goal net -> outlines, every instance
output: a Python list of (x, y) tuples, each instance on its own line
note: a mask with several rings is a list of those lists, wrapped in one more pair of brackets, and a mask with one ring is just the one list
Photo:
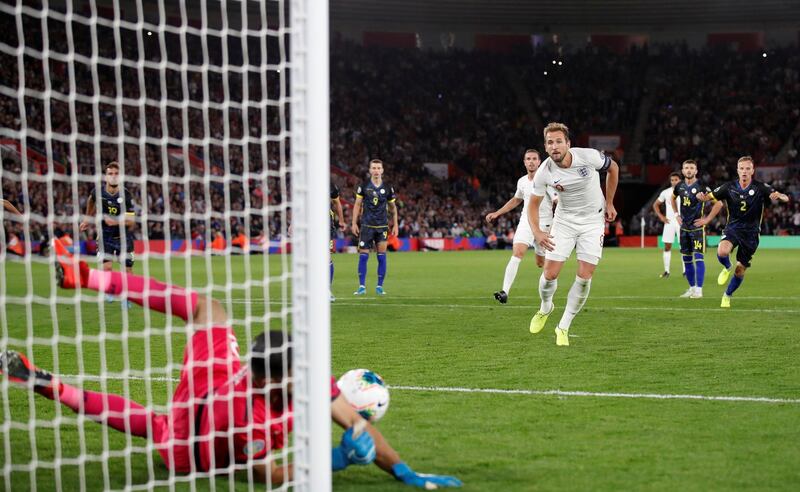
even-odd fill
[[(328, 0), (202, 0), (196, 1), (94, 0), (0, 2), (0, 133), (2, 208), (0, 236), (0, 344), (6, 361), (20, 354), (83, 396), (71, 404), (65, 389), (60, 402), (41, 394), (42, 379), (22, 381), (7, 361), (0, 382), (0, 481), (4, 490), (330, 490), (330, 352), (328, 292)], [(200, 312), (189, 296), (176, 305), (172, 300), (183, 288), (196, 292), (203, 306), (217, 300), (239, 345), (200, 360), (197, 332), (213, 347), (213, 332), (191, 321)], [(193, 393), (199, 383), (189, 376), (188, 438), (174, 427), (175, 397), (195, 361), (214, 379), (221, 363), (230, 377), (202, 395)], [(280, 333), (279, 342), (265, 345), (267, 387), (259, 389), (249, 368), (253, 339), (268, 330)], [(75, 269), (76, 289), (59, 284), (60, 261)], [(177, 447), (188, 452), (189, 470), (178, 469)], [(80, 260), (93, 269), (87, 285), (77, 272)], [(282, 360), (282, 375), (269, 365)], [(166, 285), (163, 292), (150, 278)], [(257, 471), (266, 470), (266, 484)]]

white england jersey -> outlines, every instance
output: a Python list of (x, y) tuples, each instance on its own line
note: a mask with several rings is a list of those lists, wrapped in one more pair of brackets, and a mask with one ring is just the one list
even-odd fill
[[(673, 194), (673, 187), (668, 187), (660, 193), (657, 199), (658, 202), (665, 203), (666, 213), (666, 217), (670, 223), (674, 223), (675, 215), (676, 215), (672, 207), (671, 201)], [(675, 200), (679, 211), (680, 211), (680, 200)]]
[(540, 196), (546, 196), (546, 187), (551, 187), (557, 190), (559, 203), (555, 213), (555, 221), (560, 222), (566, 222), (578, 225), (604, 223), (605, 199), (600, 186), (599, 172), (606, 171), (610, 165), (612, 159), (596, 149), (584, 148), (571, 148), (572, 161), (570, 167), (566, 169), (559, 167), (549, 156), (541, 165), (535, 176), (533, 184), (533, 194)]
[[(526, 174), (518, 180), (516, 192), (514, 197), (523, 200), (523, 207), (520, 219), (520, 225), (524, 225), (528, 223), (528, 209), (531, 195), (533, 194), (533, 184), (534, 180), (529, 180)], [(539, 208), (539, 217), (540, 225), (547, 225), (552, 224), (553, 218), (553, 202), (558, 196), (556, 192), (551, 188), (547, 187), (546, 192)]]

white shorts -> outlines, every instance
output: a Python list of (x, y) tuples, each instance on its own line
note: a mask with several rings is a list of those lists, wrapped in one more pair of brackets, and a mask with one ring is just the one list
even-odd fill
[(523, 243), (528, 245), (528, 247), (534, 246), (534, 237), (530, 225), (527, 220), (524, 220), (519, 222), (514, 235), (513, 243)]
[(676, 237), (678, 230), (676, 223), (668, 223), (664, 225), (662, 236), (662, 242), (666, 244), (672, 244)]
[[(525, 244), (529, 247), (534, 247), (537, 256), (544, 256), (545, 251), (535, 240), (530, 225), (527, 221), (519, 223), (513, 239), (513, 243), (521, 243)], [(546, 232), (550, 230), (551, 224), (540, 224), (540, 229)]]
[(564, 262), (570, 257), (574, 248), (577, 253), (577, 259), (595, 265), (599, 262), (602, 254), (605, 223), (578, 225), (556, 221), (553, 225), (550, 233), (555, 244), (553, 251), (547, 251), (545, 256), (548, 260)]

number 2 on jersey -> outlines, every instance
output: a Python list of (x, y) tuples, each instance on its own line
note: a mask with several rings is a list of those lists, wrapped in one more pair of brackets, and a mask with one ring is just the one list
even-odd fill
[(741, 203), (740, 211), (746, 211), (746, 201), (742, 200)]

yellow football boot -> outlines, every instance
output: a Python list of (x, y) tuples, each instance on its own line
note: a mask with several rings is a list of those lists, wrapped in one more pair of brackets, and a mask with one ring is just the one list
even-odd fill
[(728, 281), (732, 272), (733, 268), (732, 266), (729, 270), (724, 268), (720, 273), (718, 277), (717, 282), (719, 286), (725, 285)]
[(731, 297), (725, 294), (723, 294), (720, 307), (723, 308), (730, 308), (731, 305), (730, 300), (731, 302)]
[(555, 330), (556, 338), (556, 346), (569, 346), (569, 341), (568, 330), (564, 330), (557, 327)]
[(540, 310), (534, 315), (530, 322), (529, 329), (531, 334), (536, 334), (540, 332), (544, 327), (547, 320), (550, 314), (554, 311), (555, 307), (553, 306), (549, 313), (545, 313)]

